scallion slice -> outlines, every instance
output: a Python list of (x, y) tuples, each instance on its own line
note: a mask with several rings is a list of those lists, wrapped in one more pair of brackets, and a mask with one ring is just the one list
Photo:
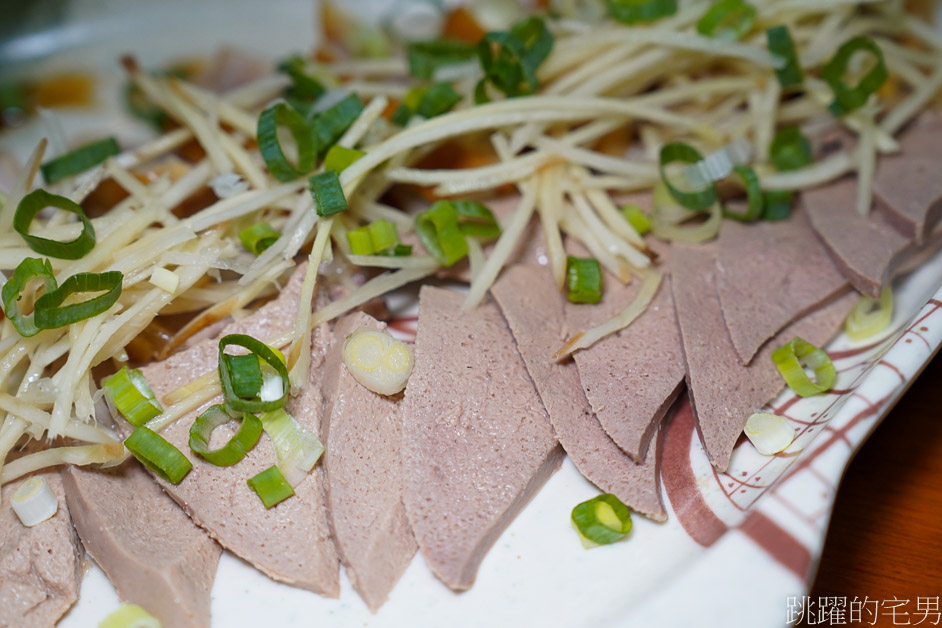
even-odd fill
[(315, 117), (312, 123), (312, 129), (317, 148), (318, 155), (323, 155), (336, 143), (350, 126), (360, 115), (364, 108), (363, 103), (356, 94), (350, 94)]
[(794, 192), (786, 190), (772, 190), (764, 193), (764, 207), (762, 219), (768, 221), (776, 221), (785, 220), (790, 218)]
[(723, 214), (726, 217), (746, 222), (757, 220), (763, 216), (764, 200), (764, 196), (760, 187), (760, 183), (758, 177), (753, 169), (748, 166), (735, 166), (732, 172), (742, 180), (746, 190), (747, 196), (747, 207), (745, 212), (740, 213), (724, 208)]
[(612, 18), (622, 23), (631, 24), (646, 22), (652, 22), (665, 17), (671, 16), (677, 12), (677, 0), (605, 0)]
[(781, 86), (785, 88), (801, 84), (804, 78), (794, 43), (787, 25), (779, 25), (766, 30), (767, 45), (770, 52), (785, 61), (784, 65), (775, 69), (776, 76)]
[(395, 246), (399, 241), (394, 225), (388, 221), (380, 219), (371, 223), (367, 226), (374, 252), (383, 252)]
[(589, 547), (614, 543), (626, 537), (631, 530), (632, 526), (631, 518), (629, 509), (613, 494), (603, 494), (579, 504), (572, 510), (571, 522), (582, 538), (590, 543)]
[(426, 250), (442, 264), (448, 268), (468, 254), (468, 246), (461, 228), (458, 223), (458, 213), (451, 201), (436, 201), (431, 208), (416, 215), (415, 220), (415, 230)]
[[(851, 39), (842, 45), (821, 71), (821, 76), (831, 87), (834, 93), (834, 101), (828, 106), (832, 114), (839, 117), (864, 105), (870, 96), (878, 90), (889, 77), (881, 49), (874, 40), (862, 35)], [(856, 86), (849, 86), (844, 80), (851, 58), (858, 52), (868, 52), (874, 59), (873, 67), (859, 80)]]
[[(96, 239), (94, 227), (82, 208), (68, 198), (37, 189), (23, 197), (16, 209), (14, 217), (14, 228), (23, 238), (31, 249), (38, 253), (61, 259), (74, 260), (82, 258), (95, 247)], [(68, 242), (62, 242), (29, 235), (29, 230), (34, 217), (47, 207), (54, 207), (77, 215), (83, 224), (82, 231), (78, 237)]]
[(292, 78), (292, 85), (285, 89), (284, 95), (286, 102), (303, 117), (307, 118), (314, 104), (326, 91), (323, 85), (315, 78), (304, 73), (304, 60), (298, 56), (293, 56), (278, 64), (278, 70)]
[(110, 614), (99, 624), (98, 628), (161, 628), (162, 624), (158, 619), (139, 606), (134, 604), (124, 604)]
[(110, 157), (120, 153), (120, 148), (115, 137), (110, 137), (88, 144), (55, 158), (41, 165), (40, 169), (46, 184), (52, 184), (65, 178), (85, 171), (101, 163)]
[(324, 446), (317, 436), (305, 428), (283, 409), (260, 413), (258, 417), (264, 430), (268, 434), (276, 453), (279, 469), (290, 485), (297, 486), (306, 478), (324, 452)]
[(134, 426), (144, 425), (147, 421), (161, 414), (163, 410), (155, 395), (140, 370), (124, 367), (104, 380), (102, 384), (108, 403)]
[(680, 142), (671, 142), (664, 145), (660, 151), (659, 164), (660, 176), (671, 196), (682, 206), (692, 211), (698, 211), (710, 208), (716, 201), (716, 187), (714, 182), (709, 182), (699, 190), (685, 191), (672, 184), (666, 173), (666, 168), (673, 163), (695, 164), (703, 159), (699, 151), (687, 144)]
[(568, 255), (566, 269), (567, 299), (572, 303), (585, 303), (594, 304), (600, 302), (602, 295), (602, 275), (599, 260), (592, 258), (579, 258)]
[(652, 225), (650, 217), (641, 210), (637, 205), (631, 204), (626, 204), (621, 208), (621, 212), (624, 217), (639, 235), (644, 235), (651, 231)]
[(845, 322), (845, 332), (850, 339), (857, 341), (869, 338), (885, 330), (891, 324), (893, 313), (893, 297), (891, 288), (888, 286), (883, 289), (879, 301), (867, 296), (862, 296), (848, 316)]
[(756, 19), (756, 8), (743, 0), (717, 0), (704, 14), (697, 23), (697, 31), (703, 35), (723, 40), (734, 41), (740, 40), (752, 29)]
[(277, 466), (272, 466), (255, 476), (247, 480), (247, 484), (261, 499), (266, 509), (270, 509), (295, 494), (291, 485), (287, 482)]
[[(34, 318), (36, 326), (42, 329), (51, 329), (69, 325), (105, 312), (118, 300), (122, 291), (123, 273), (116, 271), (110, 271), (99, 274), (91, 273), (79, 273), (68, 278), (56, 289), (46, 293), (37, 300), (34, 307)], [(78, 303), (62, 305), (69, 297), (76, 294), (102, 292), (103, 294)]]
[(382, 255), (407, 256), (411, 254), (411, 246), (401, 245), (394, 225), (388, 221), (381, 219), (367, 225), (347, 232), (347, 238), (351, 249), (351, 253), (355, 255)]
[(485, 239), (491, 239), (499, 237), (501, 229), (492, 211), (480, 202), (465, 200), (450, 201), (458, 215), (459, 228), (464, 235)]
[[(283, 407), (287, 399), (289, 388), (289, 375), (283, 359), (270, 347), (250, 336), (242, 334), (231, 334), (219, 339), (219, 353), (220, 357), (218, 365), (219, 375), (227, 407), (236, 412), (248, 412), (253, 413), (276, 410)], [(282, 380), (282, 396), (272, 401), (261, 401), (256, 395), (252, 398), (244, 398), (237, 395), (234, 383), (235, 374), (231, 372), (231, 362), (226, 358), (225, 348), (229, 346), (239, 346), (245, 348), (255, 356), (263, 360), (276, 371)]]
[(353, 163), (365, 155), (365, 152), (356, 149), (343, 147), (338, 145), (334, 145), (328, 151), (325, 158), (324, 164), (325, 170), (333, 170), (339, 174)]
[(233, 393), (239, 398), (246, 399), (258, 397), (263, 385), (262, 371), (258, 356), (252, 353), (245, 355), (235, 355), (221, 354), (220, 358), (229, 374)]
[[(830, 389), (836, 381), (836, 371), (828, 355), (821, 349), (796, 336), (791, 341), (775, 350), (772, 355), (772, 359), (787, 384), (797, 394), (802, 397), (812, 396)], [(804, 369), (807, 365), (814, 373), (817, 381), (812, 381)]]
[(32, 476), (21, 485), (13, 494), (10, 499), (10, 505), (24, 526), (32, 527), (49, 519), (57, 513), (59, 504), (57, 496), (52, 490), (43, 476)]
[(769, 149), (770, 159), (779, 170), (786, 171), (798, 169), (809, 165), (812, 161), (812, 151), (811, 144), (798, 127), (791, 126), (779, 130), (774, 137)]
[(249, 413), (242, 413), (240, 427), (225, 445), (216, 449), (210, 449), (211, 436), (215, 428), (237, 419), (230, 416), (222, 405), (214, 405), (201, 414), (194, 422), (189, 431), (189, 447), (198, 455), (208, 462), (216, 466), (231, 466), (236, 464), (244, 458), (247, 453), (253, 449), (259, 440), (262, 432), (262, 423), (257, 417)]
[(125, 441), (124, 445), (138, 460), (170, 483), (178, 485), (191, 469), (193, 465), (182, 452), (158, 434), (145, 426), (137, 426), (134, 431)]
[[(317, 145), (308, 124), (299, 113), (284, 103), (278, 103), (260, 113), (257, 124), (257, 140), (260, 152), (271, 175), (280, 181), (289, 181), (302, 176), (314, 168), (317, 154)], [(296, 141), (298, 158), (296, 167), (289, 162), (282, 148), (278, 134), (278, 126), (285, 127)]]
[(317, 214), (322, 217), (334, 215), (346, 210), (348, 206), (342, 187), (339, 181), (338, 173), (332, 170), (326, 170), (309, 178), (311, 192), (315, 201)]
[(471, 61), (475, 55), (475, 45), (463, 41), (454, 39), (441, 39), (428, 41), (411, 43), (407, 47), (407, 55), (410, 72), (413, 77), (423, 80), (432, 79), (437, 68)]
[(21, 336), (28, 337), (36, 335), (41, 329), (34, 323), (34, 313), (27, 315), (22, 314), (19, 305), (23, 292), (31, 280), (40, 279), (43, 283), (43, 289), (46, 294), (55, 291), (58, 287), (51, 264), (48, 259), (26, 258), (16, 268), (13, 273), (0, 292), (2, 297), (4, 312), (7, 317)]
[(262, 253), (273, 244), (282, 235), (266, 223), (260, 222), (239, 231), (239, 238), (244, 247), (256, 256)]
[(477, 44), (478, 55), (484, 75), (475, 91), (475, 100), (480, 101), (486, 99), (486, 90), (484, 86), (489, 82), (508, 97), (514, 97), (532, 94), (539, 88), (537, 70), (552, 50), (554, 39), (541, 18), (531, 17), (514, 24), (509, 32), (496, 31), (487, 33)]
[(445, 113), (451, 110), (457, 103), (461, 101), (461, 96), (452, 88), (450, 84), (444, 82), (440, 82), (431, 85), (425, 90), (415, 110), (417, 114), (426, 118), (431, 118)]

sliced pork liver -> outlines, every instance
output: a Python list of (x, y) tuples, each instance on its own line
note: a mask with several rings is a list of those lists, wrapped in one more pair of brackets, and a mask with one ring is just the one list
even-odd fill
[(452, 589), (461, 590), (471, 587), (481, 560), (503, 530), (558, 467), (563, 457), (539, 396), (514, 345), (513, 337), (495, 305), (489, 302), (468, 313), (461, 312), (462, 294), (425, 285), (420, 292), (420, 306), (414, 368), (405, 392), (403, 457), (405, 472), (405, 505), (418, 545), (435, 574)]
[(857, 290), (874, 298), (878, 298), (884, 284), (911, 240), (900, 233), (887, 222), (880, 211), (872, 212), (869, 217), (862, 217), (855, 211), (856, 183), (854, 179), (846, 178), (825, 186), (803, 192), (802, 201), (807, 212), (812, 226), (829, 250), (834, 260)]
[[(628, 327), (586, 349), (577, 351), (574, 356), (584, 391), (603, 428), (620, 447), (637, 461), (645, 461), (646, 451), (660, 421), (682, 388), (685, 371), (682, 350), (671, 297), (669, 276), (665, 276), (657, 294), (647, 310)], [(596, 326), (610, 319), (629, 305), (639, 293), (641, 282), (636, 280), (626, 286), (605, 272), (602, 301), (595, 305), (566, 303), (565, 309), (569, 332), (574, 333)], [(661, 269), (666, 268), (670, 248), (653, 240), (649, 245), (662, 261)], [(567, 242), (567, 248), (573, 255), (586, 256), (586, 252), (572, 242)]]
[(326, 457), (324, 463), (327, 481), (328, 512), (335, 544), (353, 585), (373, 612), (380, 607), (411, 561), (417, 548), (403, 505), (402, 459), (400, 453), (402, 434), (400, 400), (376, 394), (358, 383), (343, 364), (342, 351), (345, 337), (360, 327), (384, 331), (385, 325), (362, 313), (354, 313), (340, 320), (335, 326), (333, 340), (326, 358), (323, 394), (325, 399)]
[(77, 599), (83, 572), (84, 552), (74, 530), (58, 472), (41, 473), (59, 500), (59, 509), (53, 517), (33, 527), (24, 526), (11, 507), (10, 498), (26, 479), (18, 480), (3, 486), (0, 508), (0, 627), (53, 627)]
[[(339, 562), (330, 536), (325, 503), (323, 473), (319, 465), (307, 479), (295, 488), (296, 495), (267, 511), (257, 496), (246, 484), (246, 480), (276, 463), (275, 452), (266, 436), (236, 467), (216, 467), (195, 456), (188, 448), (188, 431), (195, 417), (208, 406), (222, 401), (221, 395), (166, 429), (162, 435), (189, 457), (194, 468), (178, 486), (161, 482), (164, 488), (186, 511), (196, 523), (205, 528), (220, 544), (278, 581), (333, 597), (339, 596)], [(217, 368), (218, 342), (214, 338), (142, 369), (156, 396), (161, 397), (193, 379)], [(227, 327), (225, 333), (245, 333), (262, 340), (276, 336), (294, 324), (302, 276), (297, 271), (278, 298), (252, 315)], [(325, 329), (317, 329), (312, 349), (312, 367), (308, 385), (299, 397), (289, 401), (287, 409), (301, 424), (318, 434), (323, 410), (319, 389), (328, 334)]]
[(86, 549), (108, 576), (122, 600), (142, 606), (168, 626), (193, 628), (210, 625), (211, 590), (222, 549), (178, 507), (151, 478), (141, 465), (132, 459), (113, 470), (92, 470), (71, 466), (63, 471), (63, 483), (76, 528)]
[(782, 390), (784, 383), (771, 358), (772, 350), (798, 336), (817, 346), (824, 345), (836, 331), (859, 297), (851, 291), (826, 306), (787, 326), (759, 351), (750, 366), (743, 366), (728, 335), (716, 289), (715, 250), (711, 247), (687, 247), (675, 244), (672, 255), (673, 295), (682, 338), (687, 369), (687, 385), (701, 438), (713, 465), (720, 471), (726, 470), (733, 447), (740, 436), (748, 417)]
[(577, 367), (572, 360), (560, 364), (550, 357), (564, 341), (565, 317), (562, 298), (548, 268), (518, 265), (505, 270), (491, 290), (514, 336), (517, 346), (546, 409), (559, 442), (582, 474), (604, 491), (612, 493), (633, 509), (659, 521), (667, 518), (660, 495), (657, 452), (648, 455), (644, 464), (638, 464), (620, 449), (602, 427), (592, 410), (582, 388)]
[(745, 223), (729, 220), (724, 222), (718, 241), (717, 288), (726, 326), (736, 351), (744, 364), (748, 364), (762, 345), (786, 325), (833, 298), (848, 287), (847, 280), (811, 227), (804, 212), (796, 211), (788, 221)]
[(942, 217), (942, 137), (937, 137), (937, 157), (919, 157), (904, 153), (880, 159), (873, 185), (874, 196), (878, 206), (886, 211), (894, 225), (905, 235), (914, 239), (918, 245), (925, 240), (927, 234)]

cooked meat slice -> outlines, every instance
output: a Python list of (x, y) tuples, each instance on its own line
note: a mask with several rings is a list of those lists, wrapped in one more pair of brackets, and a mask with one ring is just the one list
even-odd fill
[[(658, 424), (680, 391), (684, 377), (684, 361), (670, 293), (670, 277), (665, 275), (657, 294), (647, 310), (628, 327), (588, 348), (574, 353), (583, 389), (602, 427), (620, 447), (637, 461), (643, 461)], [(591, 305), (566, 303), (565, 312), (570, 334), (604, 323), (626, 308), (636, 297), (640, 289), (640, 280), (624, 285), (609, 273), (604, 273), (603, 299), (599, 304)], [(669, 255), (669, 247), (652, 240), (649, 244), (661, 260), (663, 269)], [(584, 256), (588, 254), (571, 240), (566, 247), (573, 255)]]
[(546, 409), (559, 442), (584, 476), (604, 491), (612, 493), (633, 509), (659, 521), (666, 520), (666, 512), (660, 497), (657, 450), (647, 456), (643, 464), (638, 464), (620, 449), (605, 431), (594, 414), (583, 391), (578, 369), (573, 361), (558, 363), (552, 359), (552, 354), (564, 341), (565, 317), (562, 299), (549, 270), (543, 267), (517, 265), (506, 270), (491, 290), (514, 336), (517, 346)]
[(501, 533), (561, 463), (562, 455), (545, 411), (504, 320), (493, 303), (487, 303), (470, 312), (461, 311), (462, 294), (425, 285), (420, 292), (420, 306), (414, 368), (405, 392), (403, 456), (405, 472), (405, 505), (418, 545), (435, 574), (454, 590), (471, 588), (481, 560)]
[(940, 147), (942, 143), (942, 113), (937, 109), (926, 109), (907, 125), (898, 137), (900, 148), (900, 155), (909, 158), (915, 158), (942, 159), (942, 151)]
[(869, 217), (862, 217), (855, 211), (856, 180), (846, 178), (822, 187), (803, 192), (802, 199), (812, 226), (829, 250), (834, 260), (857, 290), (877, 299), (885, 282), (909, 244), (911, 240), (898, 232), (885, 220), (881, 212), (872, 212)]
[(789, 220), (746, 224), (736, 221), (725, 221), (718, 239), (717, 288), (725, 322), (735, 349), (744, 364), (748, 364), (762, 345), (786, 325), (833, 298), (846, 289), (848, 282), (812, 229), (804, 212), (796, 211)]
[(740, 436), (749, 416), (783, 389), (784, 382), (771, 359), (771, 352), (797, 335), (818, 347), (825, 344), (836, 331), (859, 297), (852, 291), (787, 326), (759, 351), (750, 366), (743, 365), (729, 338), (716, 290), (715, 251), (712, 247), (690, 247), (675, 244), (672, 255), (673, 295), (682, 338), (687, 369), (687, 384), (700, 435), (712, 463), (720, 471), (726, 470), (733, 447)]
[[(165, 490), (191, 517), (222, 545), (274, 579), (295, 586), (333, 597), (339, 596), (339, 563), (329, 532), (324, 493), (324, 477), (320, 465), (295, 489), (296, 495), (267, 511), (258, 497), (246, 484), (246, 480), (276, 463), (275, 453), (268, 438), (264, 436), (257, 446), (234, 468), (211, 466), (188, 449), (189, 428), (196, 416), (208, 406), (223, 401), (221, 395), (164, 430), (162, 435), (189, 457), (194, 469), (176, 486), (160, 481)], [(217, 368), (218, 345), (215, 338), (141, 369), (159, 399), (184, 384)], [(262, 340), (275, 336), (294, 325), (302, 277), (299, 269), (277, 299), (265, 305), (256, 313), (227, 327), (225, 333), (245, 333)], [(300, 396), (288, 402), (286, 409), (307, 429), (319, 434), (322, 409), (320, 382), (328, 333), (318, 328), (312, 348), (312, 366), (308, 384)]]
[(10, 501), (12, 494), (25, 482), (26, 478), (4, 485), (0, 502), (0, 626), (18, 627), (25, 626), (41, 628), (53, 626), (77, 600), (83, 572), (84, 551), (74, 530), (58, 472), (41, 473), (59, 500), (58, 511), (53, 517), (33, 527), (25, 527), (13, 510)]
[(345, 337), (361, 327), (383, 331), (386, 326), (364, 313), (354, 313), (340, 320), (335, 326), (333, 340), (327, 354), (324, 372), (326, 455), (324, 467), (326, 473), (328, 511), (334, 542), (353, 586), (374, 613), (382, 604), (411, 561), (417, 548), (403, 505), (402, 459), (400, 453), (402, 434), (400, 400), (375, 394), (357, 382), (341, 360)]
[[(886, 211), (894, 225), (905, 235), (914, 239), (918, 245), (925, 240), (927, 234), (942, 217), (942, 147), (937, 146), (937, 157), (917, 157), (904, 153), (880, 159), (873, 185), (874, 197), (879, 207)], [(942, 135), (937, 139), (942, 143)]]
[(211, 591), (222, 549), (178, 507), (151, 478), (141, 465), (133, 459), (114, 469), (95, 470), (72, 466), (63, 471), (63, 484), (76, 529), (86, 549), (108, 576), (122, 600), (142, 606), (168, 626), (181, 627), (209, 626)]

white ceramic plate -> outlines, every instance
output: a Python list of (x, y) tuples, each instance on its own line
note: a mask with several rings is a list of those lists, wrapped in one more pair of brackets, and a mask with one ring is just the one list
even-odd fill
[[(655, 524), (638, 515), (628, 541), (592, 551), (584, 551), (568, 522), (571, 506), (598, 493), (568, 461), (499, 539), (485, 559), (473, 590), (456, 595), (434, 578), (419, 554), (378, 614), (372, 616), (345, 579), (339, 601), (275, 583), (227, 552), (223, 555), (213, 592), (214, 626), (434, 626), (471, 627), (483, 625), (569, 627), (605, 625), (660, 626), (782, 626), (786, 619), (787, 597), (806, 593), (821, 551), (837, 485), (849, 459), (942, 344), (942, 252), (894, 285), (897, 309), (892, 329), (876, 342), (859, 345), (839, 336), (828, 348), (840, 373), (835, 392), (804, 400), (785, 393), (769, 406), (792, 422), (799, 436), (786, 453), (770, 458), (759, 456), (746, 441), (737, 446), (728, 473), (716, 474), (703, 451), (687, 404), (678, 409), (666, 434), (661, 477), (670, 512), (667, 524)], [(101, 2), (77, 0), (65, 5), (62, 21), (0, 45), (0, 68), (43, 73), (67, 69), (93, 69), (99, 73), (100, 106), (94, 113), (74, 111), (59, 116), (68, 137), (99, 133), (118, 134), (126, 144), (139, 138), (142, 130), (119, 119), (117, 56), (132, 50), (147, 67), (189, 53), (207, 53), (230, 41), (273, 58), (312, 48), (313, 8), (304, 0), (182, 2)], [(91, 565), (83, 583), (80, 601), (60, 624), (65, 628), (93, 626), (120, 602), (99, 567)], [(0, 137), (0, 147), (24, 157), (43, 131), (36, 123)]]

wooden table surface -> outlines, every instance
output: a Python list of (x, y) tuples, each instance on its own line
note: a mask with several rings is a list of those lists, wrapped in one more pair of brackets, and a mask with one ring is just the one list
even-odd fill
[[(909, 617), (898, 616), (896, 625), (916, 624), (925, 613), (915, 613), (918, 599), (942, 596), (942, 355), (937, 355), (865, 444), (850, 465), (840, 486), (819, 569), (810, 596), (813, 601), (821, 596), (859, 597), (880, 600), (909, 600)], [(876, 625), (894, 625), (890, 616), (882, 612)], [(933, 614), (920, 625), (933, 625)], [(869, 625), (869, 619), (856, 625)]]

